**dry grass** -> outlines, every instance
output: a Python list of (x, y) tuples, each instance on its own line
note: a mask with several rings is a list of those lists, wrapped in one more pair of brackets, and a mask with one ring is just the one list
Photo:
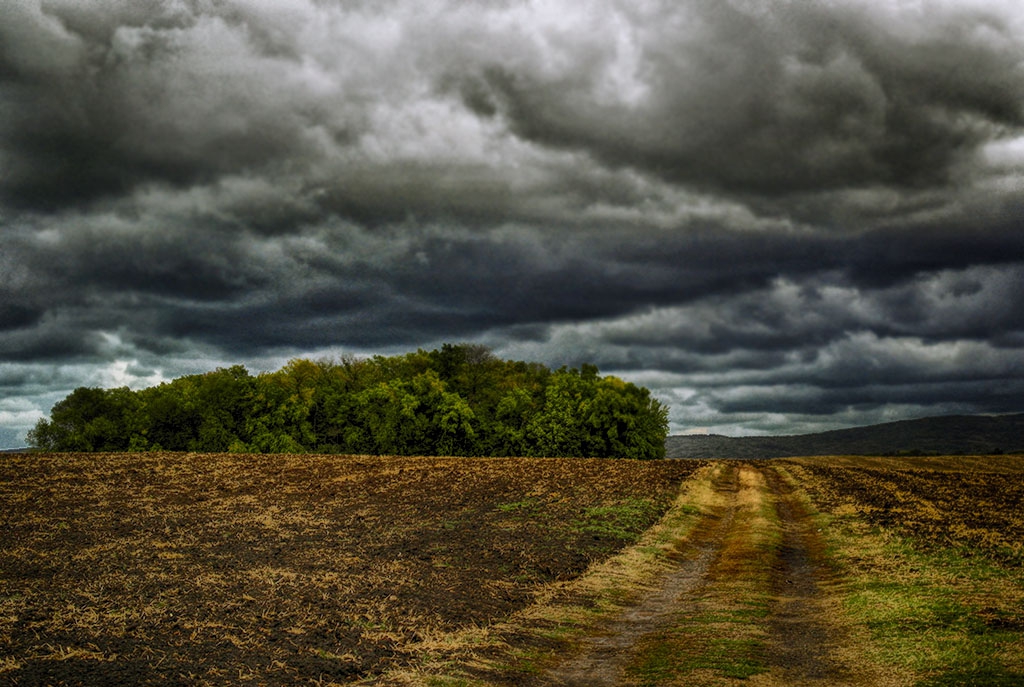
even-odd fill
[[(429, 638), (488, 625), (530, 605), (554, 581), (572, 579), (634, 540), (671, 505), (680, 481), (697, 466), (681, 463), (593, 460), (399, 458), (167, 454), (33, 455), (7, 457), (0, 464), (0, 665), (4, 681), (28, 683), (115, 684), (186, 681), (190, 684), (348, 682), (422, 660), (417, 652)], [(601, 513), (606, 527), (596, 528), (592, 514)], [(509, 505), (526, 502), (534, 506), (528, 513)]]
[(414, 648), (422, 658), (421, 664), (407, 669), (397, 669), (369, 682), (376, 685), (442, 685), (545, 684), (544, 672), (578, 648), (581, 641), (590, 634), (599, 630), (609, 619), (659, 584), (696, 524), (721, 503), (721, 498), (711, 485), (724, 469), (724, 464), (702, 466), (683, 485), (675, 502), (658, 523), (648, 529), (636, 543), (607, 559), (596, 562), (579, 578), (550, 584), (538, 592), (534, 603), (513, 614), (504, 622), (485, 628), (473, 628), (430, 636)]
[(788, 461), (801, 480), (814, 487), (817, 500), (826, 511), (846, 515), (860, 515), (866, 522), (901, 532), (937, 549), (959, 548), (972, 550), (1011, 565), (1024, 566), (1024, 458), (1018, 457), (954, 457), (902, 459), (898, 458), (867, 459), (862, 464), (853, 459), (800, 459)]
[(586, 460), (401, 458), (164, 454), (16, 455), (0, 461), (0, 682), (15, 684), (364, 684), (427, 685), (544, 684), (551, 667), (581, 647), (625, 608), (650, 594), (699, 541), (717, 548), (699, 592), (684, 600), (670, 625), (638, 640), (627, 674), (634, 684), (789, 684), (778, 653), (778, 617), (788, 602), (779, 580), (787, 524), (816, 509), (816, 531), (800, 535), (824, 576), (809, 612), (826, 627), (830, 661), (860, 668), (878, 684), (928, 686), (1024, 684), (1024, 560), (1024, 460), (1018, 457), (850, 458), (795, 459), (755, 464)]
[(772, 595), (771, 584), (772, 568), (779, 539), (778, 521), (767, 492), (764, 475), (751, 466), (735, 468), (735, 484), (718, 493), (717, 517), (727, 519), (719, 525), (720, 546), (696, 596), (680, 606), (672, 623), (664, 629), (642, 639), (638, 644), (636, 655), (626, 670), (630, 685), (724, 685), (767, 672), (768, 619)]
[(1024, 684), (1024, 575), (1020, 567), (1020, 539), (1024, 517), (1021, 501), (1024, 461), (1012, 457), (931, 459), (882, 459), (862, 465), (856, 461), (836, 461), (835, 466), (824, 459), (791, 461), (790, 469), (807, 488), (821, 513), (820, 524), (832, 546), (831, 557), (842, 571), (844, 611), (855, 620), (870, 639), (863, 644), (874, 660), (926, 687)]

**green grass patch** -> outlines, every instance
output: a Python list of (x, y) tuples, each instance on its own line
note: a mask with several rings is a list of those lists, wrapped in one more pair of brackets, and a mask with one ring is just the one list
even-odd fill
[(678, 613), (668, 628), (640, 639), (635, 657), (627, 669), (630, 678), (640, 685), (688, 684), (692, 680), (743, 680), (768, 671), (768, 620), (772, 606), (771, 571), (781, 540), (779, 517), (772, 500), (766, 497), (763, 482), (743, 485), (739, 498), (740, 507), (734, 516), (734, 523), (722, 543), (722, 549), (707, 574), (709, 583), (700, 596), (685, 610)]
[(574, 529), (586, 534), (602, 538), (617, 539), (632, 543), (657, 519), (660, 509), (655, 503), (645, 499), (627, 499), (616, 504), (588, 508), (584, 513), (583, 517), (573, 523)]
[(887, 530), (868, 526), (855, 515), (838, 517), (822, 516), (818, 519), (829, 542), (829, 552), (840, 565), (844, 576), (843, 602), (851, 618), (870, 631), (870, 658), (916, 676), (918, 687), (950, 687), (962, 685), (993, 687), (1024, 685), (1024, 642), (1024, 587), (1020, 570), (1001, 566), (961, 548), (936, 549), (933, 545), (917, 545), (912, 538), (898, 536)]
[(713, 617), (694, 618), (691, 623), (645, 638), (635, 661), (627, 670), (630, 677), (644, 687), (671, 683), (697, 671), (703, 671), (723, 678), (745, 679), (768, 671), (763, 640), (757, 636), (728, 636), (735, 633), (735, 628), (716, 628), (707, 623), (736, 623), (749, 624), (749, 619), (734, 618), (723, 621), (718, 614)]
[(425, 679), (425, 684), (428, 687), (483, 687), (486, 683), (466, 678), (443, 676), (427, 676)]
[(918, 683), (918, 687), (1019, 687), (1023, 682), (1021, 673), (1009, 672), (1002, 665), (986, 663), (968, 671), (954, 670)]
[(532, 517), (541, 514), (542, 503), (537, 498), (528, 498), (517, 501), (499, 504), (494, 509), (500, 512), (511, 513), (527, 517)]

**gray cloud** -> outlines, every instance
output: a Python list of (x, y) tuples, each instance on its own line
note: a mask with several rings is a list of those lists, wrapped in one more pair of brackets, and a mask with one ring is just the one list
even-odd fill
[(276, 365), (293, 354), (396, 352), (460, 339), (489, 343), (501, 354), (559, 364), (591, 362), (647, 384), (672, 405), (674, 427), (708, 426), (735, 432), (806, 430), (938, 412), (998, 412), (1024, 409), (1024, 319), (1015, 304), (1024, 284), (1024, 13), (1010, 0), (917, 3), (665, 2), (524, 3), (197, 3), (26, 1), (0, 7), (0, 440), (8, 443), (78, 384), (139, 386), (225, 364)]
[(583, 148), (609, 163), (636, 166), (672, 180), (737, 193), (769, 194), (889, 184), (907, 188), (947, 183), (974, 149), (1000, 128), (1021, 126), (1022, 54), (1012, 16), (1001, 16), (996, 7), (929, 8), (928, 13), (877, 4), (843, 9), (817, 3), (770, 3), (778, 11), (768, 16), (750, 4), (696, 3), (660, 3), (634, 31), (634, 88), (641, 93), (633, 100), (603, 102), (598, 94), (620, 55), (600, 54), (587, 70), (574, 63), (552, 76), (549, 63), (535, 63), (516, 69), (502, 64), (483, 68), (462, 90), (468, 105), (504, 114), (519, 135), (551, 145)]

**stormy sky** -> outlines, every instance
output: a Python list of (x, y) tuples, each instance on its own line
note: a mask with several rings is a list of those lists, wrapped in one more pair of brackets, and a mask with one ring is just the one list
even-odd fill
[(489, 345), (499, 357), (572, 365), (587, 362), (647, 387), (670, 406), (673, 433), (700, 429), (735, 435), (796, 433), (928, 415), (1024, 411), (1024, 62), (1024, 5), (1015, 0), (60, 0), (8, 0), (0, 4), (0, 446), (22, 445), (25, 431), (76, 386), (143, 386), (240, 362), (254, 372), (276, 369), (290, 357), (391, 354), (463, 341)]

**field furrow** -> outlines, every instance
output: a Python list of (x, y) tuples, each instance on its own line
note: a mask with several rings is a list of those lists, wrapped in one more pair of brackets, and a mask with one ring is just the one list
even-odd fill
[(597, 460), (397, 458), (204, 454), (25, 454), (0, 461), (0, 681), (26, 685), (223, 684), (290, 684), (312, 680), (347, 683), (417, 659), (409, 651), (424, 637), (443, 631), (486, 625), (530, 604), (545, 585), (575, 576), (629, 544), (661, 516), (696, 463)]
[(136, 454), (20, 454), (0, 460), (0, 683), (15, 685), (350, 685), (458, 687), (683, 686), (936, 687), (1024, 685), (1024, 583), (1020, 543), (1024, 538), (1024, 461), (1016, 458), (822, 458), (761, 461), (656, 461), (140, 453)]

